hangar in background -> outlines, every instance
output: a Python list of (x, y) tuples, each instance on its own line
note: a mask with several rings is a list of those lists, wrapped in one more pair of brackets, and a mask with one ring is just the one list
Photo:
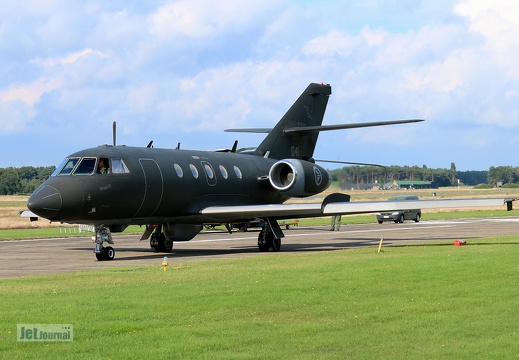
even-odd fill
[(382, 188), (383, 189), (434, 189), (439, 188), (434, 183), (430, 181), (406, 180), (398, 180), (400, 181), (396, 181), (385, 183)]

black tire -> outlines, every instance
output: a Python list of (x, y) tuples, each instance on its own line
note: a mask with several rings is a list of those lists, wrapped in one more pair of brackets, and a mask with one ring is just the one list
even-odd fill
[(404, 222), (404, 214), (401, 214), (399, 218), (399, 221), (397, 222), (402, 223)]
[(378, 224), (383, 224), (383, 221), (380, 221), (379, 219)]
[(415, 220), (413, 221), (418, 222), (419, 222), (421, 217), (421, 215), (419, 214), (417, 214)]
[(259, 232), (258, 239), (258, 247), (260, 252), (268, 252), (269, 250), (269, 245), (267, 240), (265, 237), (265, 232), (266, 231), (262, 230)]
[(279, 252), (281, 247), (281, 239), (279, 238), (275, 238), (273, 235), (273, 238), (271, 242), (271, 246), (269, 250), (272, 249), (273, 252)]
[(173, 242), (166, 239), (165, 235), (162, 233), (160, 233), (160, 234), (158, 237), (159, 252), (168, 253), (170, 253), (172, 250), (173, 246)]
[(110, 247), (103, 248), (101, 252), (100, 253), (96, 253), (95, 255), (98, 261), (113, 260), (115, 257), (115, 251), (113, 248), (109, 246)]
[(157, 239), (157, 235), (156, 234), (152, 234), (150, 240), (150, 248), (155, 252), (159, 252), (159, 244)]
[(115, 250), (111, 247), (110, 246), (103, 249), (104, 260), (113, 260), (115, 257)]
[(153, 251), (156, 252), (170, 253), (172, 251), (173, 247), (173, 242), (166, 239), (165, 235), (161, 232), (158, 236), (157, 234), (152, 234), (150, 241), (150, 246)]

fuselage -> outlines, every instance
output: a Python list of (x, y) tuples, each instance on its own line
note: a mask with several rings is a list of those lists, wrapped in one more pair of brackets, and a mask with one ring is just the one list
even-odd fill
[[(269, 170), (276, 160), (250, 154), (169, 149), (161, 149), (105, 145), (76, 152), (68, 156), (48, 180), (33, 193), (28, 202), (28, 207), (35, 213), (52, 221), (91, 224), (102, 223), (108, 225), (162, 223), (201, 223), (218, 222), (219, 219), (202, 218), (198, 210), (208, 206), (223, 206), (282, 203), (290, 198), (272, 188), (267, 180)], [(108, 163), (107, 171), (99, 172), (98, 167), (103, 160)]]

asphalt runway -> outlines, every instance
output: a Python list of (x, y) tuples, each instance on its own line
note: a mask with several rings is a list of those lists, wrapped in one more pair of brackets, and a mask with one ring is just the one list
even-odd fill
[[(269, 256), (273, 254), (259, 252), (256, 244), (259, 231), (239, 232), (204, 231), (188, 242), (175, 242), (173, 252), (169, 254), (155, 253), (150, 249), (148, 241), (139, 241), (140, 235), (113, 234), (115, 243), (113, 246), (116, 251), (115, 259), (111, 261), (97, 261), (93, 252), (94, 246), (90, 236), (86, 237), (0, 241), (0, 278), (7, 278), (94, 269), (99, 269), (138, 265), (153, 265), (159, 268), (165, 255), (171, 266), (176, 262), (208, 260), (254, 256)], [(375, 252), (382, 237), (384, 238), (383, 246), (419, 244), (460, 240), (465, 240), (468, 246), (479, 238), (506, 235), (519, 235), (519, 217), (466, 219), (443, 221), (423, 221), (416, 223), (410, 221), (402, 224), (389, 223), (379, 224), (343, 224), (340, 231), (329, 231), (327, 227), (295, 227), (284, 231), (285, 237), (282, 241), (281, 253), (290, 253), (324, 251), (363, 247), (373, 247)]]

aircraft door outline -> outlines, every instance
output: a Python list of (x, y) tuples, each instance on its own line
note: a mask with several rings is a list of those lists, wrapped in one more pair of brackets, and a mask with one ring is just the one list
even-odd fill
[(216, 175), (216, 173), (213, 167), (209, 162), (205, 161), (200, 162), (206, 176), (206, 180), (207, 180), (209, 186), (215, 186), (217, 182)]
[(143, 200), (139, 209), (133, 217), (134, 218), (148, 218), (153, 216), (159, 207), (162, 200), (164, 190), (163, 185), (163, 174), (157, 162), (152, 159), (144, 159), (140, 158), (139, 162), (143, 171), (144, 178), (145, 182)]

